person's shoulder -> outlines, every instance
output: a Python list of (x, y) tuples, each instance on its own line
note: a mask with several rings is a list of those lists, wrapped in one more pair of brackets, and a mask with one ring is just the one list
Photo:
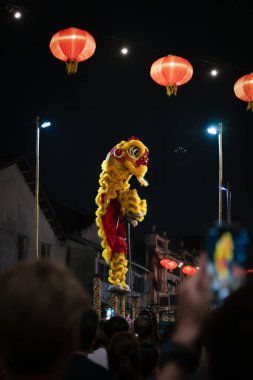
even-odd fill
[(85, 357), (85, 359), (87, 367), (89, 367), (92, 372), (97, 373), (98, 373), (105, 378), (108, 378), (109, 376), (109, 371), (100, 365), (96, 363), (89, 359), (90, 358)]
[(74, 355), (71, 364), (66, 373), (64, 380), (76, 380), (80, 379), (85, 380), (101, 380), (101, 376), (104, 380), (109, 380), (109, 371), (97, 364), (92, 361), (85, 356), (81, 355)]

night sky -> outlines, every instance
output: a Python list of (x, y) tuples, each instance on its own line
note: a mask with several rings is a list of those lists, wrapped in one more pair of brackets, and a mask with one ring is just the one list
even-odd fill
[[(136, 181), (131, 181), (141, 196), (148, 200), (148, 213), (138, 231), (150, 231), (152, 225), (156, 225), (160, 232), (166, 231), (172, 240), (180, 236), (205, 234), (207, 228), (218, 216), (218, 139), (206, 134), (206, 128), (213, 123), (223, 122), (223, 132), (224, 186), (230, 180), (232, 193), (232, 219), (240, 222), (253, 234), (252, 211), (252, 159), (253, 113), (246, 110), (247, 104), (234, 96), (233, 87), (238, 78), (253, 71), (252, 36), (252, 1), (203, 1), (199, 4), (195, 2), (153, 1), (39, 1), (16, 1), (24, 13), (22, 20), (13, 20), (5, 8), (6, 2), (1, 1), (1, 38), (0, 42), (1, 72), (0, 155), (9, 157), (27, 155), (31, 163), (35, 165), (35, 121), (37, 115), (52, 122), (53, 127), (41, 131), (40, 147), (41, 183), (45, 191), (50, 195), (94, 213), (96, 209), (95, 201), (101, 164), (109, 150), (120, 141), (132, 136), (138, 136), (150, 150), (149, 170), (146, 176), (151, 186), (141, 189)], [(49, 50), (50, 38), (58, 31), (72, 26), (86, 30), (91, 33), (96, 41), (96, 52), (90, 59), (79, 64), (77, 75), (67, 76), (65, 69), (65, 64), (54, 57)], [(177, 55), (190, 60), (194, 71), (192, 79), (186, 84), (178, 88), (178, 95), (172, 99), (167, 96), (165, 88), (155, 83), (149, 75), (152, 62), (168, 54)], [(130, 53), (124, 57), (119, 51), (124, 46), (128, 47)], [(215, 68), (220, 71), (218, 77), (210, 77), (210, 71)], [(181, 145), (187, 153), (174, 153), (175, 149)], [(223, 215), (226, 219), (225, 192)]]

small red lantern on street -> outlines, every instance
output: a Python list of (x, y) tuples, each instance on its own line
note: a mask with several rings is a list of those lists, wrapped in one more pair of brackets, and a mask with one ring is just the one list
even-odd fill
[(168, 55), (159, 59), (153, 63), (151, 67), (150, 74), (153, 80), (160, 85), (166, 86), (168, 96), (175, 95), (177, 94), (177, 86), (184, 84), (189, 81), (192, 77), (193, 73), (193, 68), (189, 61), (183, 58), (176, 56), (172, 55)]
[(51, 39), (50, 44), (50, 49), (53, 55), (60, 60), (66, 62), (66, 70), (69, 75), (77, 72), (78, 62), (86, 60), (92, 56), (96, 48), (96, 44), (94, 39), (92, 35), (86, 31), (72, 27), (60, 31), (55, 34)]
[(234, 91), (236, 96), (240, 99), (248, 102), (247, 110), (249, 110), (253, 111), (253, 73), (246, 75), (237, 80), (237, 81), (234, 86)]
[(190, 265), (186, 265), (182, 268), (182, 272), (186, 275), (192, 275), (196, 273), (197, 270), (198, 269)]
[(166, 259), (162, 259), (160, 262), (160, 264), (166, 268), (167, 269), (171, 271), (177, 267), (178, 265), (176, 261), (168, 259), (169, 258), (164, 258)]

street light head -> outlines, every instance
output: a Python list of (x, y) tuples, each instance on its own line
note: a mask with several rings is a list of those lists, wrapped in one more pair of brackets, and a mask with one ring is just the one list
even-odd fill
[(51, 126), (51, 122), (45, 122), (41, 124), (41, 128), (46, 128), (50, 126)]
[(207, 130), (208, 133), (214, 135), (218, 134), (218, 129), (215, 127), (209, 127)]

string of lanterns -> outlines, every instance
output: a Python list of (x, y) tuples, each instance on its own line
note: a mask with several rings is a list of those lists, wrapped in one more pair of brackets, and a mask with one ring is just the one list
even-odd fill
[[(96, 43), (92, 35), (87, 31), (72, 27), (58, 31), (51, 39), (49, 46), (53, 55), (60, 60), (66, 62), (66, 70), (68, 74), (75, 74), (77, 71), (78, 63), (87, 60), (94, 54), (96, 47)], [(150, 74), (151, 78), (158, 84), (166, 87), (168, 97), (177, 95), (177, 87), (186, 83), (193, 77), (193, 68), (191, 64), (187, 59), (173, 55), (168, 55), (157, 60), (151, 65)], [(247, 110), (253, 111), (253, 72), (238, 79), (234, 86), (234, 94), (240, 99), (248, 102)]]
[[(171, 271), (171, 272), (178, 267), (178, 263), (175, 261), (167, 258), (160, 260), (160, 265), (167, 269)], [(198, 269), (198, 267), (196, 267), (186, 264), (188, 265), (184, 265), (181, 270), (182, 270), (182, 273), (186, 275), (192, 275), (196, 273)]]
[(177, 268), (178, 265), (176, 261), (168, 259), (169, 258), (164, 258), (166, 259), (162, 259), (160, 262), (160, 266), (161, 265), (167, 269), (172, 271), (173, 269)]

